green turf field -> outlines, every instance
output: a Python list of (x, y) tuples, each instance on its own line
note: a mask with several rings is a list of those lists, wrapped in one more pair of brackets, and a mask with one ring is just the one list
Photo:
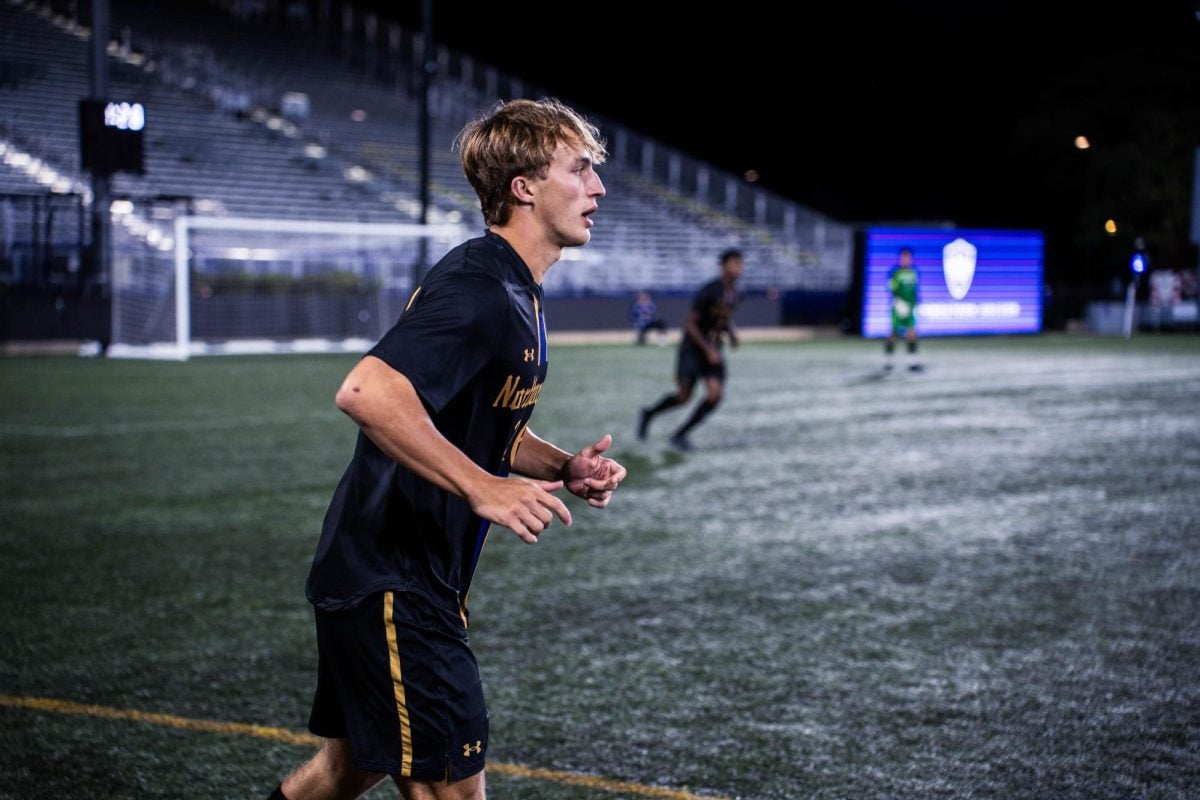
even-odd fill
[[(882, 375), (880, 344), (856, 339), (748, 345), (731, 355), (728, 401), (693, 435), (694, 453), (675, 454), (665, 440), (684, 412), (661, 416), (644, 445), (632, 438), (636, 409), (669, 389), (674, 350), (652, 346), (557, 346), (532, 425), (540, 435), (574, 449), (609, 431), (630, 477), (605, 512), (571, 500), (576, 525), (552, 527), (534, 547), (493, 529), (472, 594), (473, 638), (492, 708), (491, 800), (644, 797), (803, 800), (810, 798), (1184, 798), (1200, 793), (1200, 337), (927, 339), (927, 373)], [(331, 397), (354, 356), (196, 358), (188, 364), (29, 358), (0, 359), (0, 609), (0, 798), (257, 798), (311, 753), (302, 734), (314, 679), (313, 628), (302, 586), (326, 504), (352, 449), (355, 427), (334, 409)], [(370, 796), (396, 796), (389, 784)]]

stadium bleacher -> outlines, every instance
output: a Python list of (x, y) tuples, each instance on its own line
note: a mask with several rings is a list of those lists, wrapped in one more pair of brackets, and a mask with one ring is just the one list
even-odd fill
[[(111, 0), (110, 97), (141, 101), (147, 109), (145, 175), (117, 174), (112, 181), (113, 197), (128, 200), (114, 234), (114, 246), (168, 251), (171, 214), (186, 212), (233, 217), (368, 222), (410, 222), (420, 218), (420, 112), (411, 65), (420, 62), (420, 36), (389, 22), (349, 13), (334, 38), (358, 34), (356, 60), (320, 49), (310, 20), (301, 33), (248, 20), (221, 3), (186, 0), (172, 3), (170, 13), (148, 0)], [(638, 288), (682, 295), (713, 274), (716, 252), (733, 245), (747, 252), (746, 291), (846, 291), (850, 282), (853, 235), (849, 227), (700, 162), (613, 121), (591, 114), (609, 141), (610, 158), (601, 172), (608, 190), (591, 244), (578, 256), (589, 268), (552, 271), (545, 284), (549, 294), (625, 297)], [(58, 180), (53, 186), (12, 163), (0, 164), (0, 195), (36, 191), (76, 194), (90, 204), (87, 175), (79, 164), (77, 102), (89, 93), (87, 20), (72, 17), (77, 4), (7, 0), (0, 2), (0, 145), (44, 164)], [(439, 46), (435, 58), (440, 67), (431, 93), (430, 222), (462, 223), (469, 231), (483, 228), (477, 202), (461, 171), (451, 141), (464, 123), (501, 97), (544, 93), (458, 52)]]

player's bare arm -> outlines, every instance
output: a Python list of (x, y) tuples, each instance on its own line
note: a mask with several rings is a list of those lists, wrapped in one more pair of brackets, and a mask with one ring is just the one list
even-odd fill
[(561, 480), (527, 480), (520, 478), (501, 478), (488, 473), (473, 462), (438, 431), (411, 383), (404, 375), (374, 356), (366, 356), (351, 370), (336, 394), (335, 404), (361, 427), (365, 434), (390, 457), (430, 482), (467, 500), (477, 515), (511, 529), (526, 542), (533, 543), (556, 516), (566, 524), (572, 524), (570, 512), (560, 499), (550, 493), (564, 486)]
[(612, 446), (612, 436), (607, 434), (593, 444), (583, 448), (573, 455), (527, 431), (517, 454), (514, 470), (530, 477), (543, 480), (560, 479), (571, 493), (584, 499), (593, 507), (602, 508), (609, 504), (612, 494), (627, 474), (626, 469), (613, 459), (603, 455)]

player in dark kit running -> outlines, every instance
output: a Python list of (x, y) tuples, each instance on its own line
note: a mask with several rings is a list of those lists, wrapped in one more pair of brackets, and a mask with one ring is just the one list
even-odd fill
[(329, 505), (305, 590), (317, 616), (318, 680), (308, 729), (325, 739), (321, 750), (277, 787), (272, 798), (357, 798), (389, 774), (407, 800), (482, 800), (488, 740), (488, 715), (479, 672), (468, 642), (467, 595), (490, 524), (500, 524), (532, 544), (555, 517), (570, 525), (572, 515), (554, 492), (564, 487), (596, 508), (606, 507), (626, 471), (603, 454), (612, 443), (607, 435), (573, 455), (539, 438), (527, 427), (549, 367), (541, 279), (567, 248), (588, 243), (598, 200), (606, 193), (594, 167), (606, 155), (596, 127), (556, 100), (513, 100), (466, 126), (458, 139), (465, 174), (480, 198), (488, 232), (451, 250), (430, 271), (396, 324), (349, 373), (337, 393), (335, 404), (360, 426), (356, 449)]
[(722, 340), (727, 337), (734, 348), (738, 346), (737, 332), (733, 322), (733, 313), (739, 301), (737, 285), (744, 268), (744, 257), (740, 251), (732, 249), (723, 252), (719, 259), (721, 276), (703, 285), (694, 297), (679, 347), (676, 373), (677, 389), (659, 400), (655, 405), (641, 408), (639, 413), (638, 438), (645, 439), (654, 415), (685, 404), (689, 401), (696, 382), (702, 377), (705, 382), (705, 397), (692, 414), (671, 436), (670, 443), (679, 450), (691, 450), (688, 433), (699, 424), (715, 409), (722, 399), (726, 380), (725, 363), (722, 352)]

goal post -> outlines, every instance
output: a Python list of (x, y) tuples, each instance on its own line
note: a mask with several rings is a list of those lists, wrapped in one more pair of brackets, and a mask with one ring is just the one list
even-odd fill
[(179, 359), (208, 354), (364, 351), (380, 338), (397, 318), (422, 271), (469, 235), (463, 224), (374, 223), (193, 216), (176, 216), (172, 232), (155, 235), (155, 247), (131, 248), (114, 259), (112, 282), (112, 338), (106, 352), (110, 357)]

